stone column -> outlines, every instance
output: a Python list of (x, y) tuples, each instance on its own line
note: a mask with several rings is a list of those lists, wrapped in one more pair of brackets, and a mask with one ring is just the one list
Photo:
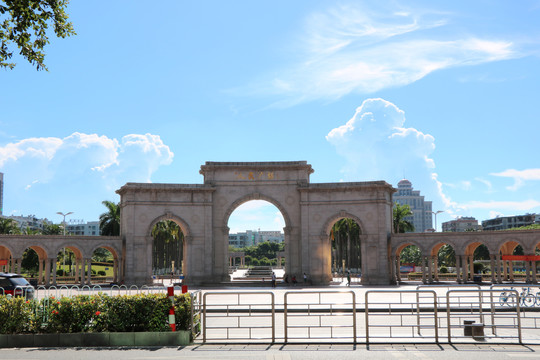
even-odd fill
[(469, 263), (469, 279), (471, 282), (474, 278), (474, 256), (472, 255), (470, 255), (468, 259)]
[(460, 256), (461, 260), (462, 270), (463, 283), (466, 283), (468, 280), (468, 270), (467, 261), (468, 257), (466, 255), (462, 255)]
[(16, 272), (15, 265), (15, 259), (12, 255), (11, 260), (11, 264), (10, 268), (8, 272), (14, 273)]
[(533, 284), (537, 284), (538, 283), (537, 272), (537, 264), (535, 260), (534, 259), (531, 263), (532, 271), (532, 280)]
[(514, 276), (513, 261), (511, 260), (509, 261), (508, 262), (509, 267), (508, 271), (509, 269), (510, 281), (513, 282), (514, 282)]
[(433, 268), (432, 264), (433, 260), (432, 256), (428, 256), (427, 258), (428, 262), (428, 283), (432, 284), (431, 283), (433, 282)]
[(396, 275), (398, 285), (400, 282), (401, 284), (401, 279), (400, 262), (400, 257), (399, 255), (395, 257), (396, 259), (395, 265), (396, 269)]
[(438, 263), (438, 255), (434, 256), (434, 280), (437, 282), (439, 282), (439, 278)]
[(424, 283), (425, 285), (427, 281), (426, 272), (425, 267), (426, 269), (426, 257), (422, 255), (421, 260), (422, 278), (423, 285)]
[(86, 284), (86, 260), (85, 258), (81, 258), (80, 261), (80, 285), (83, 286)]
[(87, 281), (88, 285), (91, 285), (91, 273), (92, 275), (91, 268), (91, 258), (90, 258), (86, 260), (88, 265), (87, 268)]
[(51, 264), (50, 259), (46, 258), (45, 260), (44, 258), (45, 268), (45, 273), (44, 284), (45, 286), (49, 286), (50, 284), (51, 268)]
[(37, 283), (38, 285), (43, 284), (43, 277), (44, 279), (43, 272), (43, 259), (39, 258), (38, 263), (38, 274)]
[(530, 261), (525, 261), (525, 269), (526, 273), (525, 282), (528, 284), (532, 283), (531, 282), (530, 269), (531, 269), (530, 265)]
[(461, 262), (460, 255), (459, 257), (456, 253), (455, 260), (456, 276), (456, 280), (458, 284), (460, 284), (462, 283), (461, 272)]
[(491, 254), (490, 253), (490, 258), (491, 276), (491, 280), (492, 284), (494, 284), (496, 283), (495, 274), (496, 269), (495, 266), (495, 255)]
[(118, 262), (117, 258), (113, 258), (113, 282), (116, 283), (118, 282)]
[(498, 254), (496, 256), (496, 265), (497, 277), (497, 281), (498, 283), (502, 283), (503, 282), (502, 275), (502, 265), (501, 256), (502, 255)]
[(53, 286), (57, 286), (57, 280), (56, 282), (57, 274), (57, 263), (56, 258), (52, 259), (51, 260), (53, 264), (53, 270), (52, 268), (53, 274), (53, 279), (52, 284)]
[(389, 270), (391, 282), (392, 283), (396, 282), (395, 267), (395, 256), (391, 255), (390, 254), (389, 266)]
[(400, 269), (399, 256), (395, 256), (394, 254), (392, 265), (394, 269), (393, 268), (394, 277), (396, 284), (399, 284), (401, 280), (400, 275)]

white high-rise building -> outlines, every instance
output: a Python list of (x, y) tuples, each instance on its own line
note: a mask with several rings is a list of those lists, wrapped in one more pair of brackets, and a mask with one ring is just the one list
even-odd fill
[(403, 205), (408, 205), (413, 213), (413, 215), (404, 219), (413, 223), (415, 230), (414, 232), (424, 232), (433, 228), (432, 221), (432, 201), (424, 201), (424, 196), (420, 196), (420, 191), (413, 190), (412, 184), (409, 180), (403, 179), (398, 184), (398, 191), (393, 194), (393, 202)]

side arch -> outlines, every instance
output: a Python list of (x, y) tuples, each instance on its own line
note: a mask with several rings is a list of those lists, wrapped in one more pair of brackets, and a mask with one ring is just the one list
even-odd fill
[(187, 222), (180, 217), (174, 214), (170, 213), (166, 213), (154, 219), (149, 225), (147, 229), (146, 236), (147, 238), (152, 237), (152, 230), (156, 224), (162, 221), (169, 220), (173, 221), (178, 224), (183, 234), (185, 240), (187, 243), (190, 239), (192, 234), (189, 226)]
[(357, 223), (360, 228), (360, 235), (361, 241), (365, 233), (364, 231), (365, 227), (360, 218), (355, 215), (343, 210), (338, 213), (336, 213), (327, 218), (326, 222), (323, 225), (320, 231), (321, 240), (328, 240), (330, 235), (331, 230), (333, 225), (338, 221), (345, 218), (349, 218), (353, 220)]

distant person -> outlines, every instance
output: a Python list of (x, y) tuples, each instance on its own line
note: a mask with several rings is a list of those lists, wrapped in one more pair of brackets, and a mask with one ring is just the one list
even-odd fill
[(294, 275), (292, 275), (292, 283), (294, 287), (297, 283), (296, 276)]
[(276, 276), (274, 272), (272, 272), (272, 278), (271, 280), (272, 288), (275, 288), (276, 286)]
[(305, 272), (303, 274), (303, 282), (305, 286), (307, 283), (307, 276)]
[(289, 282), (288, 274), (285, 274), (284, 279), (284, 281), (287, 285)]
[(350, 286), (351, 282), (351, 277), (350, 272), (347, 272), (347, 286)]

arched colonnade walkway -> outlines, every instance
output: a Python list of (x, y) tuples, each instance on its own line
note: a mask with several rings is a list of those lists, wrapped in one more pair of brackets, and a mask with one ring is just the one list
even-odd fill
[[(396, 234), (391, 234), (390, 267), (391, 275), (395, 282), (400, 282), (400, 254), (403, 249), (412, 244), (420, 249), (421, 255), (422, 283), (431, 283), (440, 281), (439, 274), (438, 253), (442, 246), (449, 245), (454, 249), (455, 253), (457, 282), (462, 283), (474, 280), (474, 252), (482, 244), (486, 246), (489, 251), (489, 261), (491, 272), (491, 283), (501, 283), (505, 281), (514, 281), (513, 260), (503, 260), (503, 256), (512, 255), (514, 250), (518, 245), (522, 247), (525, 256), (534, 256), (537, 248), (540, 244), (540, 231), (531, 230), (515, 231), (495, 231), (473, 232), (418, 233)], [(536, 270), (536, 261), (528, 260), (525, 263), (525, 283), (540, 283), (540, 276)]]
[(39, 266), (36, 275), (38, 285), (57, 285), (57, 254), (65, 248), (71, 250), (75, 256), (75, 279), (79, 279), (80, 285), (91, 285), (92, 255), (97, 248), (105, 248), (111, 252), (114, 260), (113, 269), (113, 281), (117, 282), (123, 280), (122, 265), (122, 242), (120, 237), (88, 236), (18, 235), (0, 235), (0, 261), (0, 272), (20, 273), (22, 268), (23, 252), (29, 248), (37, 253)]

